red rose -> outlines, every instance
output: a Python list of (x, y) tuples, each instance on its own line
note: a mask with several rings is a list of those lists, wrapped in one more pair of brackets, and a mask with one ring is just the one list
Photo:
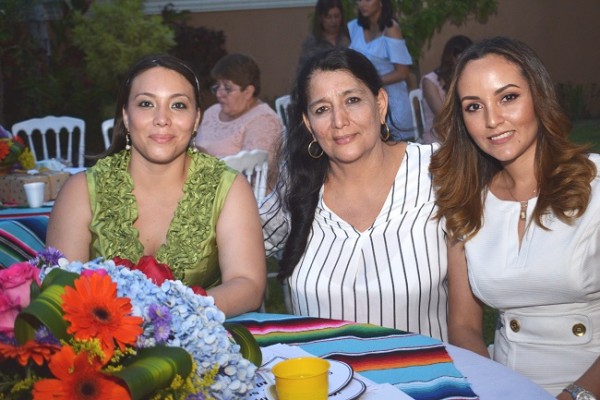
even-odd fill
[(112, 258), (116, 265), (124, 266), (132, 270), (138, 270), (142, 272), (157, 285), (159, 286), (166, 280), (175, 280), (171, 270), (167, 264), (160, 263), (152, 256), (143, 256), (136, 265), (131, 261), (127, 259), (123, 259), (117, 256), (117, 257)]
[(207, 296), (207, 293), (205, 289), (200, 286), (196, 285), (192, 286), (191, 287), (191, 288), (195, 294), (205, 296)]
[(115, 263), (115, 265), (119, 265), (124, 266), (130, 269), (134, 269), (135, 265), (132, 261), (115, 256), (113, 259), (113, 260)]

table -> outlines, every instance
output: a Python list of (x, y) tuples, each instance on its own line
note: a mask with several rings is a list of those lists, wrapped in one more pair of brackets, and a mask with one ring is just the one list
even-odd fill
[(551, 395), (524, 377), (497, 363), (468, 351), (441, 342), (433, 338), (369, 324), (279, 314), (249, 313), (228, 320), (246, 326), (262, 347), (278, 343), (298, 346), (312, 355), (348, 362), (356, 372), (376, 383), (390, 383), (416, 400), (467, 399), (497, 400), (512, 399), (554, 399)]
[(0, 206), (0, 268), (9, 266), (14, 263), (28, 260), (35, 257), (38, 251), (45, 249), (46, 234), (49, 218), (52, 206), (36, 208), (16, 207), (5, 208)]
[(52, 210), (52, 205), (40, 207), (39, 208), (17, 207), (6, 207), (0, 206), (0, 220), (27, 218), (28, 217), (49, 217)]

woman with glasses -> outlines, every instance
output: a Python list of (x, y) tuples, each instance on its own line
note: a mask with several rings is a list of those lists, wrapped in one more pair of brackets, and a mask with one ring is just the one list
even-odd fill
[(216, 82), (211, 88), (217, 99), (218, 103), (207, 109), (202, 120), (195, 143), (200, 150), (219, 158), (235, 154), (243, 150), (261, 149), (269, 152), (271, 176), (276, 176), (275, 153), (284, 129), (282, 122), (273, 109), (258, 98), (261, 88), (259, 67), (251, 57), (243, 54), (229, 54), (218, 61), (211, 71), (211, 76)]

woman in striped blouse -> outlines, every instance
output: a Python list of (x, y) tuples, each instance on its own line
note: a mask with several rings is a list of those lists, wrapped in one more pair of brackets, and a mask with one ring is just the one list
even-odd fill
[(294, 314), (366, 322), (446, 339), (447, 325), (446, 244), (440, 223), (432, 218), (435, 206), (428, 166), (434, 146), (391, 141), (386, 119), (388, 112), (388, 96), (375, 69), (368, 59), (354, 50), (334, 49), (313, 57), (300, 70), (292, 96), (291, 130), (281, 153), (285, 167), (280, 182), (286, 182), (261, 207), (265, 243), (271, 254), (280, 250), (280, 278), (289, 284)]

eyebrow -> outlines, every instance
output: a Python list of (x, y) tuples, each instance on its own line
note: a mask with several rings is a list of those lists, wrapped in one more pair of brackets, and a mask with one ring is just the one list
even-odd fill
[[(345, 96), (352, 93), (358, 93), (365, 92), (359, 88), (353, 88), (344, 91), (340, 94), (343, 96)], [(319, 103), (324, 102), (326, 101), (324, 97), (322, 98), (320, 98), (309, 103), (307, 106), (309, 108)]]
[[(140, 96), (146, 96), (154, 98), (157, 97), (155, 94), (147, 92), (141, 92), (134, 95), (134, 98), (136, 98)], [(175, 93), (172, 95), (168, 97), (171, 99), (180, 97), (184, 97), (190, 100), (191, 100), (191, 97), (184, 93)]]
[[(503, 86), (496, 90), (495, 90), (494, 94), (497, 95), (509, 88), (519, 88), (521, 87), (515, 84), (508, 84), (504, 86)], [(477, 96), (465, 96), (460, 99), (461, 103), (462, 102), (466, 100), (477, 100), (480, 98)]]

